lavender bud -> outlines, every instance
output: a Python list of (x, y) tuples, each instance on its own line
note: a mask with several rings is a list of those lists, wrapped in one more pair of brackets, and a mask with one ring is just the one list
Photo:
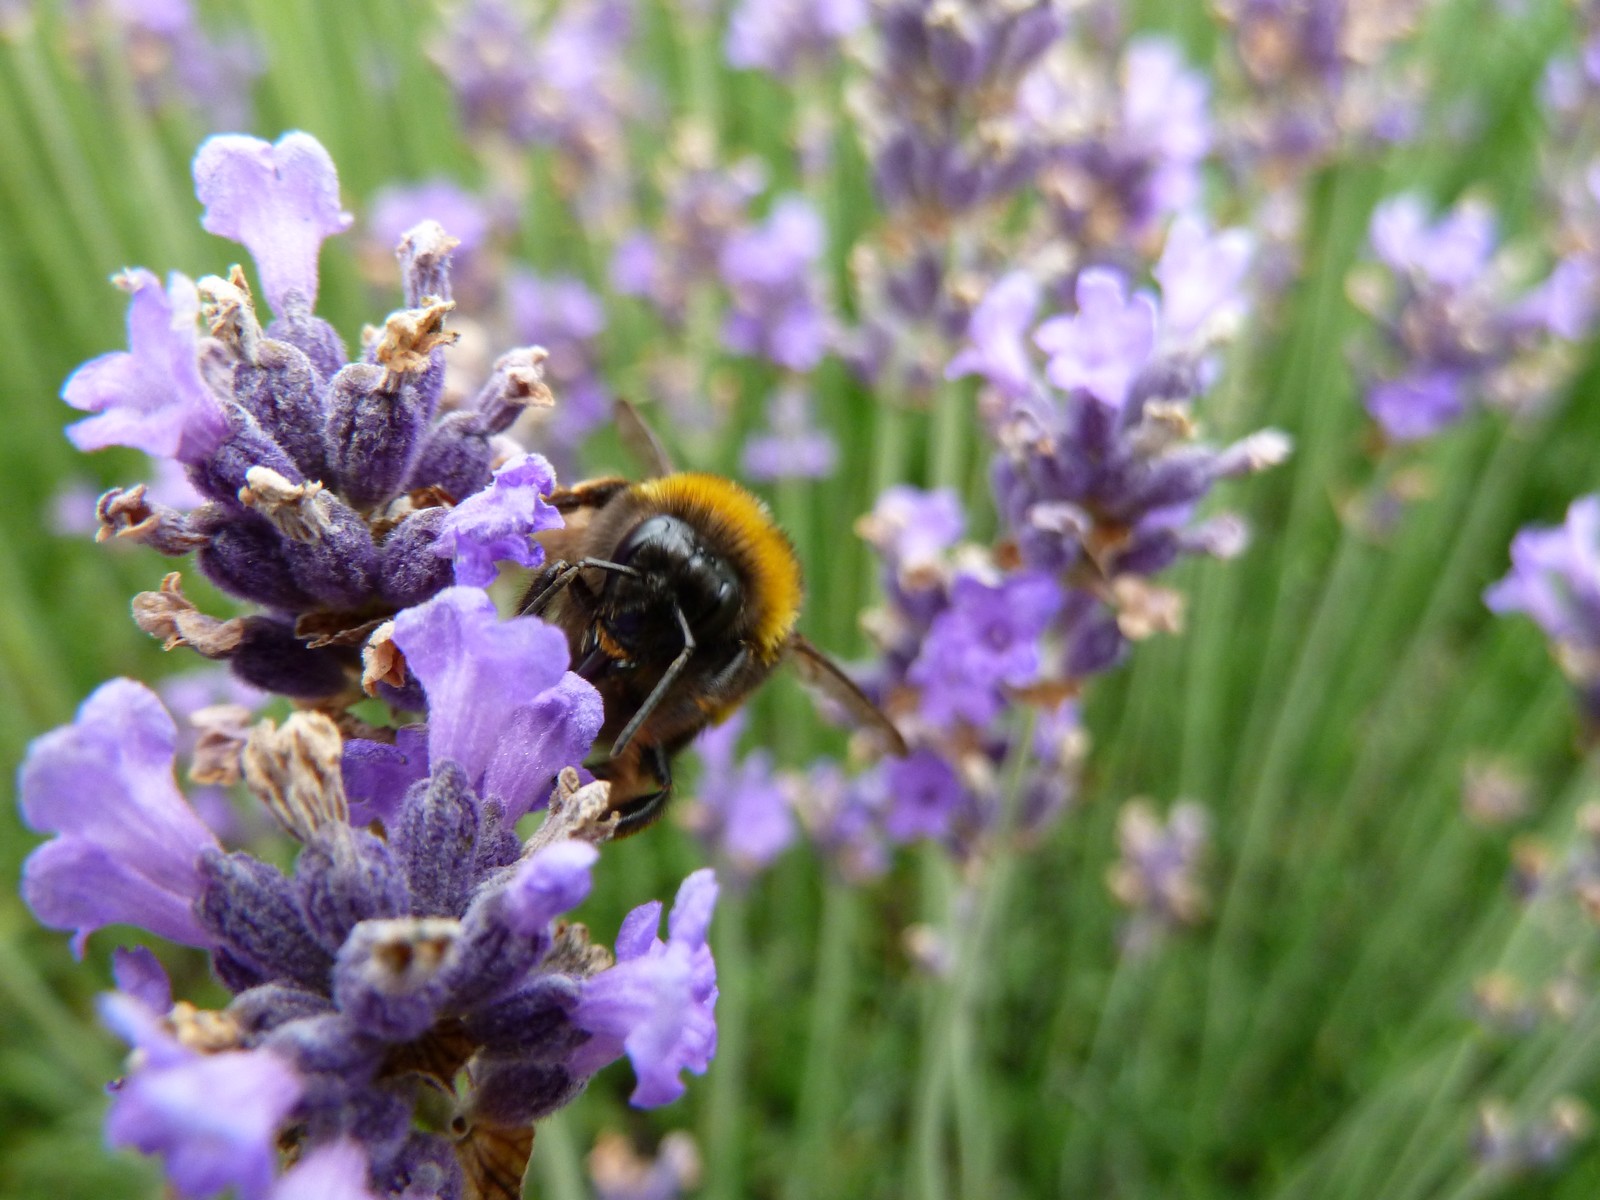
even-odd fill
[(268, 339), (258, 345), (254, 358), (239, 362), (233, 374), (233, 397), (288, 454), (306, 479), (321, 479), (327, 474), (326, 455), (323, 432), (326, 415), (322, 389), (323, 383), (307, 354), (290, 343)]
[(285, 450), (244, 410), (235, 407), (230, 414), (229, 433), (212, 455), (188, 468), (187, 475), (193, 485), (205, 496), (229, 508), (237, 508), (239, 490), (247, 485), (247, 472), (253, 467), (268, 467), (292, 482), (300, 482), (305, 478)]
[(451, 1142), (440, 1135), (412, 1132), (385, 1174), (374, 1173), (384, 1194), (423, 1197), (435, 1197), (439, 1200), (460, 1200), (464, 1192), (464, 1183), (461, 1166)]
[(264, 1034), (288, 1022), (307, 1017), (326, 1015), (332, 1011), (332, 1004), (325, 996), (285, 984), (271, 983), (248, 989), (235, 996), (226, 1011), (246, 1036)]
[(237, 994), (264, 985), (268, 982), (267, 976), (262, 970), (245, 962), (225, 948), (220, 948), (212, 952), (211, 963), (214, 975), (222, 985)]
[(534, 346), (508, 352), (496, 361), (493, 373), (474, 399), (472, 407), (484, 416), (488, 433), (500, 433), (508, 429), (527, 408), (550, 408), (554, 403), (554, 398), (544, 380), (544, 365), (549, 353), (542, 347)]
[(351, 684), (346, 668), (348, 656), (333, 648), (311, 650), (294, 633), (292, 626), (273, 618), (256, 616), (243, 619), (243, 635), (230, 656), (230, 667), (237, 678), (260, 689), (299, 699), (322, 699), (345, 691)]
[(427, 220), (403, 234), (395, 253), (401, 266), (405, 298), (408, 307), (419, 308), (431, 302), (451, 300), (450, 268), (452, 252), (460, 245), (460, 240), (449, 235), (437, 221)]
[(341, 495), (358, 510), (369, 511), (396, 494), (408, 478), (429, 419), (428, 407), (417, 389), (415, 376), (395, 376), (376, 364), (356, 363), (344, 367), (329, 384), (328, 464)]
[(495, 1125), (509, 1127), (524, 1126), (537, 1119), (549, 1115), (573, 1100), (586, 1086), (587, 1080), (576, 1076), (563, 1065), (516, 1059), (504, 1059), (482, 1056), (474, 1063), (472, 1115)]
[(333, 974), (333, 993), (336, 1004), (360, 1029), (388, 1041), (407, 1041), (420, 1035), (433, 1024), (446, 997), (445, 966), (452, 957), (461, 931), (458, 921), (435, 917), (368, 920), (354, 926), (338, 955)]
[(96, 516), (100, 524), (94, 539), (101, 543), (113, 537), (129, 540), (149, 547), (166, 556), (181, 557), (205, 542), (206, 538), (189, 515), (148, 500), (146, 484), (139, 484), (130, 489), (112, 488), (99, 497), (96, 504)]
[(414, 785), (404, 802), (393, 843), (410, 886), (412, 898), (411, 912), (418, 916), (458, 916), (464, 911), (471, 882), (475, 843), (479, 825), (478, 801), (464, 770), (453, 761), (444, 760), (434, 765), (431, 778)]
[(293, 897), (289, 881), (275, 868), (242, 853), (225, 854), (208, 850), (199, 862), (206, 883), (195, 908), (203, 925), (243, 960), (317, 990), (325, 989), (333, 958), (314, 941)]
[(330, 953), (337, 953), (352, 929), (361, 921), (399, 916), (407, 910), (409, 899), (404, 876), (385, 842), (365, 831), (333, 823), (319, 831), (303, 849), (296, 864), (294, 881), (299, 903), (311, 933)]
[(326, 321), (313, 315), (308, 306), (298, 305), (291, 308), (281, 317), (271, 323), (266, 332), (267, 338), (287, 343), (301, 350), (324, 381), (332, 379), (349, 360), (347, 349), (337, 331)]
[(289, 546), (281, 534), (267, 519), (251, 512), (218, 508), (202, 518), (198, 526), (210, 539), (197, 553), (197, 564), (210, 581), (229, 594), (275, 609), (301, 610), (313, 607), (314, 601), (294, 580), (287, 551)]
[(570, 1022), (570, 1015), (577, 1005), (581, 989), (577, 980), (563, 974), (542, 974), (533, 979), (527, 986), (465, 1017), (466, 1030), (473, 1040), (492, 1052), (520, 1058), (550, 1061), (563, 1057), (589, 1036)]
[(469, 411), (458, 411), (446, 414), (430, 428), (406, 485), (409, 491), (428, 486), (437, 486), (457, 502), (488, 486), (491, 476), (491, 433), (482, 414)]
[(324, 526), (312, 540), (290, 544), (286, 553), (295, 582), (322, 604), (338, 609), (355, 610), (370, 602), (376, 590), (379, 570), (379, 553), (373, 543), (370, 528), (349, 506), (330, 497), (323, 511)]
[(441, 525), (450, 511), (448, 507), (436, 506), (410, 512), (386, 537), (379, 552), (378, 591), (383, 600), (397, 608), (406, 608), (423, 602), (454, 581), (452, 559), (433, 554), (433, 546), (439, 535)]

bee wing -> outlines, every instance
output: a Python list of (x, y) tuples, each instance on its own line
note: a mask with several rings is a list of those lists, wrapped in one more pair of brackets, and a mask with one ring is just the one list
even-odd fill
[(839, 704), (861, 724), (874, 730), (883, 738), (890, 752), (898, 757), (907, 756), (908, 749), (902, 736), (889, 719), (834, 661), (802, 635), (795, 633), (790, 636), (787, 644), (790, 658), (803, 682), (821, 692)]
[(647, 468), (651, 478), (673, 474), (675, 470), (672, 460), (659, 438), (634, 405), (626, 399), (618, 398), (613, 404), (613, 421), (619, 437), (625, 449)]

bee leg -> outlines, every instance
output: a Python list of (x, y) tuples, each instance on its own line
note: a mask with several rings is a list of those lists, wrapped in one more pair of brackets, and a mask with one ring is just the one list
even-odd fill
[(591, 568), (634, 576), (638, 576), (638, 571), (628, 566), (592, 557), (586, 557), (575, 563), (560, 561), (548, 564), (534, 579), (524, 596), (519, 611), (520, 615), (542, 615), (552, 601), (570, 586), (580, 583), (579, 572)]
[(658, 787), (654, 790), (623, 801), (615, 810), (619, 816), (615, 837), (626, 837), (638, 832), (652, 824), (663, 815), (671, 793), (672, 777), (669, 756), (660, 744), (652, 744), (642, 751), (641, 771), (634, 779), (641, 779), (646, 764)]
[(519, 615), (541, 615), (558, 593), (568, 585), (577, 569), (563, 559), (546, 564), (533, 578), (519, 605)]

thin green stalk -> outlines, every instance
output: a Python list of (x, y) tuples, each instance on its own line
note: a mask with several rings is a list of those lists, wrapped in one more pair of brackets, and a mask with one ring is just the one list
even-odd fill
[(818, 934), (817, 963), (811, 988), (806, 1060), (799, 1097), (794, 1156), (781, 1193), (785, 1200), (808, 1200), (812, 1196), (836, 1194), (829, 1146), (840, 1131), (840, 1116), (846, 1104), (840, 1085), (844, 1035), (854, 993), (853, 959), (860, 908), (854, 888), (830, 876), (824, 883), (822, 912)]
[(748, 902), (729, 888), (720, 898), (713, 932), (719, 987), (717, 1010), (718, 1041), (715, 1067), (710, 1073), (710, 1097), (705, 1113), (703, 1139), (708, 1167), (705, 1194), (708, 1200), (739, 1200), (745, 1195), (742, 1183), (746, 1092), (746, 1054), (748, 1039), (751, 976), (748, 937)]
[(538, 1123), (532, 1157), (533, 1175), (539, 1179), (539, 1196), (546, 1200), (588, 1200), (589, 1192), (586, 1182), (586, 1176), (572, 1127), (571, 1110), (562, 1110)]

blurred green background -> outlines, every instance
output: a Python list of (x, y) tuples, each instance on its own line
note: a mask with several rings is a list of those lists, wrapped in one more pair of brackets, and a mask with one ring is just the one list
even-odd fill
[[(1429, 9), (1421, 39), (1435, 115), (1470, 101), (1484, 117), (1473, 136), (1332, 166), (1312, 180), (1303, 276), (1239, 341), (1204, 416), (1217, 441), (1272, 424), (1296, 436), (1290, 464), (1228, 491), (1257, 534), (1242, 560), (1187, 564), (1174, 581), (1192, 597), (1185, 633), (1140, 644), (1129, 666), (1095, 685), (1087, 707), (1092, 744), (1081, 801), (1046, 843), (1018, 863), (976, 977), (955, 988), (919, 973), (900, 937), (908, 924), (940, 920), (950, 869), (926, 848), (902, 853), (887, 879), (859, 890), (828, 882), (809, 850), (795, 850), (718, 913), (723, 1053), (682, 1103), (647, 1115), (627, 1109), (628, 1072), (616, 1067), (539, 1136), (532, 1179), (541, 1196), (588, 1195), (581, 1159), (602, 1129), (620, 1129), (648, 1150), (669, 1129), (692, 1130), (706, 1162), (706, 1194), (732, 1196), (1594, 1196), (1600, 1156), (1586, 1141), (1552, 1173), (1510, 1177), (1479, 1165), (1470, 1144), (1479, 1104), (1496, 1097), (1527, 1118), (1568, 1092), (1600, 1109), (1600, 1011), (1592, 925), (1516, 899), (1507, 883), (1513, 834), (1568, 844), (1577, 805), (1597, 797), (1566, 688), (1531, 622), (1495, 619), (1480, 604), (1520, 523), (1558, 520), (1571, 498), (1596, 486), (1600, 420), (1592, 352), (1571, 391), (1539, 422), (1480, 414), (1417, 452), (1429, 486), (1388, 538), (1372, 539), (1340, 516), (1392, 463), (1375, 462), (1345, 346), (1362, 323), (1343, 290), (1379, 196), (1417, 186), (1441, 201), (1481, 188), (1515, 235), (1533, 203), (1541, 122), (1532, 97), (1547, 58), (1574, 43), (1571, 15), (1559, 5), (1448, 0)], [(151, 680), (182, 669), (128, 620), (128, 599), (169, 569), (155, 554), (51, 533), (54, 497), (73, 484), (129, 484), (145, 474), (136, 454), (77, 455), (63, 437), (62, 379), (83, 359), (122, 346), (124, 297), (105, 281), (123, 266), (219, 274), (241, 251), (200, 231), (187, 166), (208, 119), (182, 104), (146, 105), (118, 30), (91, 7), (9, 4), (0, 15), (0, 289), (11, 317), (0, 347), (0, 471), (9, 493), (0, 513), (0, 779), (8, 786), (29, 739), (62, 721), (100, 680), (123, 673)], [(249, 0), (202, 8), (208, 27), (248, 31), (262, 58), (250, 133), (308, 129), (330, 149), (357, 221), (380, 186), (441, 174), (481, 186), (485, 166), (461, 135), (449, 89), (426, 56), (448, 17), (413, 0)], [(109, 933), (77, 964), (63, 935), (38, 928), (8, 885), (0, 902), (0, 1196), (68, 1199), (159, 1195), (151, 1164), (102, 1148), (103, 1084), (118, 1072), (120, 1049), (93, 1020), (92, 996), (109, 985)], [(875, 454), (885, 419), (837, 363), (816, 378), (846, 463), (834, 480), (773, 494), (809, 570), (808, 633), (848, 657), (866, 652), (855, 618), (870, 595), (870, 559), (843, 530), (887, 481), (928, 482), (925, 418), (898, 413), (895, 458)], [(1141, 961), (1117, 953), (1118, 911), (1105, 890), (1120, 803), (1135, 795), (1202, 800), (1214, 813), (1213, 919)], [(695, 111), (712, 76), (723, 145), (761, 154), (790, 185), (796, 98), (771, 80), (725, 67), (718, 44), (660, 3), (643, 4), (637, 54), (675, 118)], [(671, 824), (608, 850), (583, 917), (607, 941), (629, 906), (670, 893), (703, 852)], [(603, 256), (550, 198), (553, 162), (532, 152), (517, 256), (538, 268), (577, 271), (604, 293)], [(1508, 1034), (1473, 1019), (1472, 983), (1502, 969), (1533, 993), (1565, 972), (1582, 982), (1575, 1014)], [(319, 310), (351, 340), (400, 300), (363, 279), (352, 234), (325, 247)], [(1501, 759), (1529, 780), (1533, 811), (1512, 831), (1479, 829), (1462, 818), (1463, 770)], [(863, 153), (845, 130), (829, 208), (836, 259), (874, 219)], [(602, 339), (604, 375), (621, 390), (643, 386), (638, 364), (663, 335), (624, 303)], [(759, 702), (755, 732), (790, 766), (837, 740), (813, 725), (773, 738), (778, 715), (800, 711), (786, 683)], [(1176, 34), (1195, 62), (1211, 62), (1217, 33), (1202, 6), (1142, 4), (1132, 23)], [(7, 803), (0, 806), (7, 883), (34, 844)], [(734, 471), (736, 438), (684, 448), (695, 465)], [(753, 427), (766, 377), (738, 366), (745, 398), (732, 432)], [(982, 446), (975, 436), (952, 451), (982, 505)], [(931, 1115), (921, 1100), (931, 1070), (962, 1063)], [(198, 958), (162, 951), (183, 981), (204, 988)], [(662, 139), (641, 126), (636, 152), (648, 159)]]

